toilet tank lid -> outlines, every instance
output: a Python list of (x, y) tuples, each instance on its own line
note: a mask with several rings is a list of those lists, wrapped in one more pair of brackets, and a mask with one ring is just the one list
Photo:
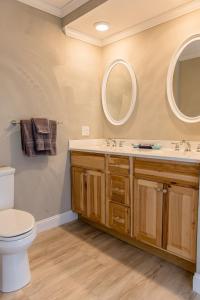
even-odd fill
[(15, 169), (10, 167), (3, 166), (1, 167), (0, 168), (0, 177), (10, 175), (15, 173)]

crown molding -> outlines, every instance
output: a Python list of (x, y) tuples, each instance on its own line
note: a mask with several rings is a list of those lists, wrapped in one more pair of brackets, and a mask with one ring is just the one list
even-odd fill
[(169, 21), (181, 16), (189, 13), (196, 10), (200, 9), (200, 0), (195, 0), (197, 1), (192, 1), (192, 2), (178, 7), (160, 15), (148, 20), (141, 23), (121, 32), (113, 35), (106, 39), (102, 40), (102, 45), (105, 46), (120, 40), (131, 36), (143, 31), (151, 28), (158, 25)]
[(62, 9), (62, 17), (64, 17), (72, 12), (81, 6), (88, 2), (88, 0), (71, 0), (70, 2), (65, 5)]
[[(97, 7), (109, 0), (88, 0), (86, 1), (80, 0), (78, 1), (82, 1), (83, 4), (78, 6), (78, 7), (79, 8), (75, 8), (75, 6), (74, 7), (73, 11), (70, 14), (68, 10), (68, 14), (64, 17), (63, 17), (62, 21), (63, 27), (67, 26), (82, 16), (86, 14)], [(74, 0), (73, 1), (74, 5), (75, 5), (77, 6), (77, 4), (78, 0)], [(74, 2), (76, 1), (76, 3)]]
[(43, 2), (40, 0), (16, 0), (18, 1), (35, 8), (48, 13), (56, 16), (61, 18), (62, 16), (62, 10), (56, 7)]
[(48, 13), (56, 16), (62, 18), (64, 17), (68, 14), (72, 12), (87, 2), (89, 1), (87, 0), (72, 0), (63, 7), (61, 8), (56, 7), (40, 0), (16, 0), (18, 1), (35, 8)]
[(189, 3), (168, 11), (167, 12), (148, 20), (129, 28), (119, 33), (117, 33), (107, 38), (103, 39), (98, 39), (83, 33), (75, 30), (66, 26), (64, 28), (66, 35), (70, 36), (72, 37), (97, 46), (102, 47), (113, 43), (134, 35), (158, 25), (169, 21), (181, 16), (192, 12), (196, 10), (200, 9), (200, 0), (196, 0)]
[(66, 35), (66, 36), (76, 39), (80, 40), (87, 43), (100, 47), (104, 46), (103, 45), (101, 40), (99, 39), (97, 39), (85, 34), (70, 28), (67, 26), (64, 27), (64, 31)]

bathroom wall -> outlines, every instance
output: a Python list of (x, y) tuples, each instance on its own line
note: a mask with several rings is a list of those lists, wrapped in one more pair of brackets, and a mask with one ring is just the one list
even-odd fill
[[(15, 188), (15, 207), (31, 212), (38, 220), (67, 211), (71, 208), (70, 191), (70, 176), (69, 169), (68, 138), (81, 138), (81, 125), (89, 125), (91, 129), (91, 137), (102, 137), (102, 123), (97, 121), (102, 118), (100, 96), (100, 77), (101, 49), (66, 37), (62, 31), (60, 19), (25, 5), (14, 0), (0, 0), (0, 7), (0, 164), (16, 167)], [(10, 126), (10, 120), (15, 119), (30, 118), (34, 116), (50, 118), (65, 122), (58, 127), (58, 154), (54, 157), (39, 157), (29, 158), (24, 156), (21, 150), (19, 126), (15, 127)]]
[(169, 106), (166, 95), (166, 83), (167, 73), (171, 58), (174, 52), (187, 37), (200, 32), (200, 10), (196, 11), (150, 29), (131, 37), (125, 39), (107, 46), (103, 48), (103, 63), (104, 69), (114, 60), (120, 58), (127, 60), (133, 67), (136, 74), (138, 85), (138, 93), (136, 109), (128, 122), (123, 126), (117, 127), (113, 126), (104, 118), (104, 136), (109, 137), (145, 139), (179, 139), (200, 140), (200, 124), (187, 124), (180, 121), (173, 115)]
[[(90, 138), (113, 137), (119, 137), (145, 139), (178, 139), (185, 138), (193, 140), (200, 140), (200, 124), (186, 124), (176, 119), (169, 107), (166, 96), (166, 81), (167, 71), (172, 54), (182, 41), (189, 36), (199, 32), (200, 24), (200, 11), (193, 12), (177, 19), (145, 31), (136, 35), (100, 49), (83, 42), (67, 38), (62, 31), (61, 20), (55, 17), (25, 5), (15, 0), (0, 0), (0, 7), (0, 150), (0, 165), (10, 165), (16, 168), (15, 185), (15, 207), (31, 212), (39, 220), (67, 211), (71, 208), (70, 191), (70, 181), (68, 143), (69, 138), (81, 138), (81, 125), (89, 125), (91, 130)], [(136, 110), (126, 125), (119, 127), (115, 127), (109, 124), (105, 118), (101, 108), (100, 89), (103, 69), (116, 58), (124, 58), (134, 66), (138, 83), (138, 96)], [(46, 117), (58, 120), (64, 123), (58, 127), (58, 154), (54, 157), (39, 157), (29, 158), (24, 156), (21, 150), (19, 126), (13, 127), (9, 124), (12, 119), (30, 118), (34, 116)]]

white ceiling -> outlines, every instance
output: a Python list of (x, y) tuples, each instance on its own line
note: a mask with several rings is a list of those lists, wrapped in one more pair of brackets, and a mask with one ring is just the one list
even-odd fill
[[(200, 8), (200, 0), (123, 0), (109, 0), (71, 23), (65, 27), (66, 35), (82, 40), (86, 42), (100, 46), (106, 45), (137, 33), (149, 28), (170, 20)], [(17, 0), (19, 1), (36, 8), (57, 16), (61, 18), (72, 12), (85, 3), (90, 0)], [(94, 27), (94, 23), (99, 22), (100, 21), (107, 21), (111, 26), (109, 31), (103, 33), (101, 32), (97, 32)]]
[(41, 0), (41, 2), (43, 2), (58, 8), (62, 8), (68, 3), (72, 1), (70, 0)]
[(85, 3), (89, 1), (87, 0), (18, 0), (18, 1), (28, 5), (46, 12), (62, 18)]
[[(192, 0), (109, 0), (101, 5), (74, 21), (65, 28), (66, 33), (74, 37), (78, 38), (80, 32), (80, 39), (84, 39), (85, 35), (85, 41), (92, 42), (98, 44), (107, 44), (116, 40), (143, 30), (174, 18), (196, 9), (200, 7), (200, 0), (190, 1)], [(94, 23), (98, 22), (103, 21), (110, 23), (110, 30), (102, 33), (95, 30)]]
[[(134, 1), (126, 0), (110, 0), (71, 23), (69, 27), (76, 30), (92, 36), (96, 38), (106, 38), (109, 36), (128, 28), (152, 18), (178, 6), (186, 3), (191, 1), (189, 0), (132, 0)], [(100, 21), (105, 21), (111, 24), (110, 30), (102, 33), (95, 30), (94, 23)]]

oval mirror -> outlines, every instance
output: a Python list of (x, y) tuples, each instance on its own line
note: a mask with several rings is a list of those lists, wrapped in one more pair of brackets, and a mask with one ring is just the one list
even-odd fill
[(185, 122), (194, 123), (200, 121), (200, 35), (195, 35), (186, 40), (176, 52), (173, 57), (168, 71), (167, 88), (168, 99), (172, 110), (177, 117), (181, 120)]
[(110, 65), (106, 71), (103, 79), (102, 90), (102, 103), (104, 112), (109, 122), (115, 125), (122, 125), (128, 120), (132, 113), (134, 109), (135, 105), (137, 92), (136, 77), (134, 72), (132, 68), (128, 63), (123, 60), (116, 60)]

